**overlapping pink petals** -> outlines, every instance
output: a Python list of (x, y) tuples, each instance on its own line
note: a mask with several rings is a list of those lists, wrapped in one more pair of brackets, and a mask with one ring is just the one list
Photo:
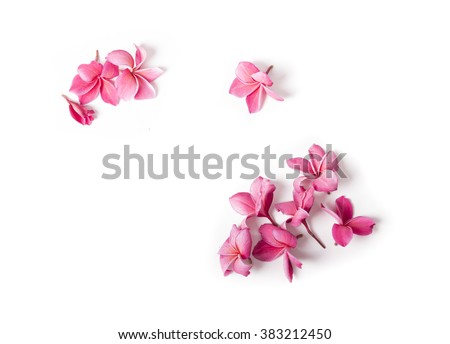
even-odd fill
[(292, 282), (293, 274), (293, 265), (301, 269), (302, 264), (290, 251), (297, 246), (297, 238), (288, 231), (279, 227), (269, 224), (264, 224), (258, 229), (261, 235), (261, 239), (255, 246), (253, 250), (253, 256), (259, 260), (268, 262), (276, 259), (283, 255), (283, 265), (285, 274), (289, 281)]
[(245, 227), (238, 227), (234, 224), (229, 237), (223, 244), (219, 251), (221, 267), (225, 277), (233, 272), (245, 276), (249, 276), (252, 265), (250, 258), (252, 245), (252, 241), (249, 228)]
[(252, 62), (240, 62), (236, 70), (236, 77), (230, 87), (229, 93), (240, 98), (246, 97), (246, 102), (250, 113), (254, 113), (261, 110), (267, 95), (278, 101), (283, 101), (284, 99), (278, 95), (272, 90), (270, 88), (273, 84), (272, 80), (268, 76), (267, 72), (261, 72)]
[(283, 214), (291, 216), (291, 217), (285, 221), (297, 227), (309, 216), (309, 213), (314, 203), (314, 188), (310, 188), (306, 190), (303, 186), (300, 186), (298, 190), (294, 190), (293, 195), (293, 201), (284, 202), (275, 204), (275, 209), (283, 213)]
[(63, 97), (69, 104), (69, 111), (73, 119), (77, 121), (79, 123), (83, 125), (90, 125), (94, 119), (94, 117), (95, 111), (68, 98), (67, 96), (63, 95)]
[(255, 216), (262, 217), (269, 217), (269, 210), (273, 200), (273, 194), (275, 190), (275, 185), (269, 180), (258, 176), (253, 182), (250, 188), (250, 192), (241, 192), (234, 195), (229, 199), (233, 209), (240, 214), (249, 217)]
[(300, 157), (289, 159), (287, 162), (288, 166), (294, 169), (300, 170), (304, 175), (294, 180), (294, 187), (297, 191), (305, 181), (311, 181), (312, 185), (317, 192), (331, 192), (337, 190), (338, 186), (338, 177), (336, 172), (338, 169), (338, 161), (335, 153), (331, 151), (325, 152), (323, 148), (315, 144), (309, 148), (309, 154), (306, 159)]
[(80, 104), (86, 104), (91, 102), (97, 98), (99, 94), (104, 102), (114, 105), (118, 105), (119, 99), (113, 79), (119, 75), (118, 67), (106, 61), (104, 65), (96, 61), (93, 61), (88, 64), (83, 64), (78, 67), (78, 73), (74, 78), (70, 90), (79, 97)]
[(334, 239), (337, 244), (344, 247), (348, 245), (352, 239), (354, 234), (362, 236), (370, 235), (375, 224), (374, 220), (368, 217), (363, 216), (353, 217), (353, 206), (350, 200), (344, 196), (342, 196), (335, 200), (335, 210), (331, 210), (322, 204), (322, 209), (335, 218), (337, 223), (333, 225), (332, 234)]
[(156, 67), (148, 68), (141, 68), (146, 58), (146, 52), (142, 47), (136, 46), (135, 59), (127, 51), (121, 50), (117, 50), (113, 51), (107, 55), (107, 61), (117, 66), (122, 68), (121, 72), (116, 81), (117, 92), (119, 97), (124, 100), (129, 100), (133, 98), (138, 100), (155, 98), (156, 92), (151, 83), (163, 73), (162, 69)]

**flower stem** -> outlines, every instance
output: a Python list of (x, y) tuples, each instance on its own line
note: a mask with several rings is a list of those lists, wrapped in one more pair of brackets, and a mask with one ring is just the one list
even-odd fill
[(270, 65), (266, 71), (266, 74), (268, 74), (271, 70), (273, 67), (273, 65)]
[(305, 227), (308, 233), (309, 234), (325, 249), (326, 247), (318, 237), (313, 233), (308, 224), (305, 219), (303, 222), (303, 224)]
[(100, 58), (99, 56), (99, 52), (100, 51), (96, 50), (96, 54), (95, 59), (96, 62), (99, 62)]

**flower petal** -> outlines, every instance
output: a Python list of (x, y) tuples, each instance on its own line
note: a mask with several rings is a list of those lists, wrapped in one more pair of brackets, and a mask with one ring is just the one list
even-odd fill
[(303, 185), (307, 183), (304, 182), (309, 181), (311, 180), (305, 176), (301, 176), (297, 178), (296, 178), (293, 183), (294, 192), (301, 192), (302, 189), (304, 189)]
[(112, 79), (118, 76), (119, 74), (119, 69), (117, 65), (115, 65), (108, 61), (106, 61), (103, 67), (103, 70), (101, 74), (101, 78), (108, 79)]
[(260, 85), (257, 89), (247, 96), (246, 101), (248, 108), (248, 109), (250, 113), (254, 113), (258, 112), (262, 109), (263, 103), (264, 105), (265, 95), (266, 95), (264, 90)]
[(101, 84), (99, 79), (98, 78), (93, 87), (93, 88), (86, 93), (78, 97), (81, 105), (87, 104), (94, 100), (98, 97), (100, 90), (100, 88)]
[(79, 96), (83, 95), (87, 93), (96, 85), (97, 81), (98, 80), (90, 81), (92, 82), (87, 82), (81, 79), (80, 75), (76, 75), (73, 80), (69, 91)]
[(261, 235), (263, 241), (270, 245), (274, 247), (284, 247), (285, 245), (276, 240), (274, 236), (274, 231), (278, 229), (278, 227), (271, 224), (264, 224), (260, 226), (259, 231)]
[(315, 173), (313, 169), (311, 168), (310, 161), (306, 159), (299, 157), (295, 158), (292, 158), (287, 160), (288, 167), (298, 170), (302, 171), (304, 174), (310, 177), (313, 177)]
[(337, 198), (335, 202), (336, 204), (336, 212), (341, 219), (342, 223), (346, 224), (349, 220), (353, 218), (353, 208), (352, 204), (349, 199), (344, 196), (340, 196), (342, 197)]
[(307, 218), (309, 217), (309, 213), (303, 209), (301, 208), (299, 208), (296, 212), (291, 220), (291, 224), (296, 227), (300, 226), (303, 221)]
[(272, 90), (265, 86), (263, 86), (266, 93), (272, 98), (278, 101), (284, 101), (284, 98), (283, 98), (276, 93)]
[(121, 50), (114, 50), (107, 55), (106, 59), (113, 64), (119, 66), (126, 66), (132, 68), (134, 67), (134, 62), (133, 58), (127, 51)]
[(246, 259), (250, 257), (252, 245), (252, 240), (249, 229), (243, 229), (241, 230), (240, 230), (236, 238), (236, 248), (238, 249), (239, 253), (243, 259)]
[(252, 267), (252, 265), (245, 262), (240, 258), (239, 258), (234, 261), (233, 270), (238, 274), (245, 276), (245, 277), (249, 275), (250, 274), (250, 270)]
[(113, 82), (109, 80), (103, 79), (101, 83), (101, 87), (100, 92), (102, 100), (107, 103), (111, 104), (115, 106), (119, 103), (119, 99), (116, 88), (113, 83)]
[(218, 254), (226, 256), (236, 256), (238, 253), (234, 247), (230, 244), (230, 242), (229, 237), (223, 244), (220, 249), (218, 253)]
[(327, 213), (333, 217), (336, 220), (338, 224), (342, 225), (343, 223), (340, 217), (340, 216), (330, 209), (323, 204), (321, 204), (321, 208)]
[(145, 49), (135, 44), (136, 50), (135, 57), (136, 65), (136, 69), (139, 69), (145, 60), (147, 56)]
[(251, 196), (255, 202), (255, 211), (257, 212), (257, 216), (264, 217), (268, 217), (269, 210), (273, 200), (273, 194), (276, 188), (274, 184), (269, 180), (261, 177), (257, 177), (252, 183), (250, 187), (250, 192)]
[(252, 93), (260, 85), (257, 83), (245, 83), (241, 82), (238, 78), (235, 78), (232, 83), (230, 87), (229, 92), (230, 94), (240, 98), (245, 97)]
[(121, 99), (128, 100), (132, 99), (136, 95), (139, 86), (138, 82), (132, 73), (128, 69), (124, 69), (121, 73), (116, 80), (116, 86), (118, 94)]
[(263, 84), (263, 85), (268, 86), (272, 86), (273, 82), (272, 81), (266, 73), (259, 71), (255, 73), (251, 75), (251, 76), (253, 80)]
[(255, 215), (255, 204), (250, 194), (246, 192), (241, 192), (232, 196), (229, 200), (232, 207), (235, 211), (242, 215)]
[(148, 82), (152, 82), (160, 76), (163, 72), (164, 71), (160, 68), (156, 67), (151, 67), (153, 68), (139, 69), (135, 71), (135, 75), (138, 75), (142, 77), (148, 81)]
[(322, 172), (318, 178), (314, 180), (312, 184), (315, 190), (319, 192), (332, 192), (337, 190), (338, 186), (338, 179), (337, 175), (334, 171), (328, 170), (323, 172)]
[(282, 245), (293, 248), (295, 248), (297, 244), (297, 238), (292, 234), (289, 231), (275, 227), (277, 228), (273, 230), (273, 236), (275, 239), (277, 241)]
[(359, 216), (352, 219), (346, 223), (347, 226), (351, 228), (354, 234), (363, 236), (371, 234), (375, 223), (371, 218), (363, 216)]
[(78, 107), (71, 104), (69, 105), (69, 110), (72, 117), (75, 120), (79, 123), (83, 125), (90, 125), (94, 119), (95, 118), (91, 115), (94, 113), (92, 110), (85, 113), (82, 111), (78, 110)]
[(288, 255), (290, 260), (293, 265), (300, 269), (301, 267), (302, 269), (302, 263), (293, 255), (289, 252), (287, 252), (287, 256)]
[(290, 282), (292, 282), (293, 274), (293, 269), (292, 264), (286, 251), (283, 256), (283, 266), (285, 275), (289, 281)]
[(319, 170), (319, 169), (322, 158), (325, 156), (325, 152), (322, 147), (316, 144), (314, 144), (308, 149), (309, 153), (308, 157), (314, 169), (318, 174)]
[(101, 75), (102, 71), (103, 68), (101, 64), (95, 61), (90, 62), (92, 63), (86, 64), (81, 64), (78, 68), (78, 75), (79, 73), (81, 79), (86, 82), (91, 82), (93, 81)]
[(220, 264), (223, 272), (226, 277), (229, 273), (226, 272), (230, 269), (231, 264), (238, 258), (237, 256), (225, 255), (224, 256), (220, 256)]
[(292, 216), (296, 213), (297, 209), (297, 208), (294, 202), (292, 201), (288, 201), (290, 202), (284, 202), (275, 204), (275, 208), (277, 211), (281, 211), (283, 214)]
[(147, 80), (142, 77), (138, 75), (135, 75), (136, 79), (138, 82), (138, 86), (139, 84), (138, 90), (134, 98), (137, 100), (151, 99), (156, 97), (156, 92), (153, 86)]
[(344, 247), (348, 245), (348, 244), (351, 240), (353, 236), (353, 232), (351, 228), (350, 227), (336, 224), (334, 224), (332, 228), (332, 234), (334, 239), (337, 244)]
[(317, 171), (321, 172), (326, 170), (330, 170), (337, 171), (339, 167), (339, 163), (337, 157), (335, 153), (329, 150), (321, 160)]
[(253, 256), (257, 259), (263, 261), (272, 261), (278, 258), (285, 250), (285, 248), (281, 247), (274, 247), (261, 240), (255, 246), (253, 250)]
[(297, 189), (296, 191), (294, 187), (294, 191), (293, 196), (295, 204), (299, 208), (301, 208), (308, 212), (309, 212), (312, 207), (314, 203), (314, 188), (311, 188), (311, 187), (306, 190), (303, 186), (300, 185)]
[(241, 80), (244, 83), (253, 83), (254, 81), (251, 75), (255, 73), (259, 72), (259, 70), (253, 63), (249, 62), (240, 62), (236, 70), (236, 74), (237, 78)]

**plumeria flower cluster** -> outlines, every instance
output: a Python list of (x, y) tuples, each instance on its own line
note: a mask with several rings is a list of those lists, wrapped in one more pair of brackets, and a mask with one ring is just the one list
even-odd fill
[(94, 110), (86, 105), (97, 99), (99, 95), (104, 102), (114, 106), (118, 105), (121, 99), (127, 101), (133, 98), (137, 100), (156, 98), (156, 92), (151, 83), (163, 73), (162, 69), (156, 67), (148, 68), (142, 68), (146, 58), (146, 52), (144, 48), (136, 45), (135, 57), (126, 51), (122, 50), (115, 50), (107, 54), (105, 63), (100, 62), (100, 57), (98, 51), (94, 60), (87, 64), (82, 64), (78, 67), (77, 74), (73, 79), (70, 91), (78, 97), (78, 103), (65, 95), (63, 96), (69, 104), (69, 110), (72, 117), (78, 122), (83, 125), (90, 125), (94, 119)]
[[(301, 268), (302, 264), (295, 254), (297, 243), (302, 234), (293, 234), (294, 229), (302, 227), (324, 248), (325, 246), (312, 230), (308, 222), (311, 210), (315, 206), (315, 193), (322, 193), (329, 194), (337, 190), (339, 164), (335, 153), (331, 151), (327, 152), (321, 147), (315, 144), (310, 147), (308, 156), (304, 158), (294, 158), (287, 161), (288, 166), (301, 171), (303, 175), (294, 180), (291, 200), (274, 204), (274, 209), (288, 217), (279, 225), (272, 217), (270, 212), (276, 187), (270, 180), (260, 177), (256, 178), (252, 183), (249, 192), (240, 192), (230, 197), (230, 204), (235, 211), (245, 217), (239, 226), (233, 225), (229, 236), (219, 250), (221, 268), (225, 276), (234, 272), (244, 276), (248, 276), (252, 267), (252, 257), (261, 261), (270, 262), (282, 256), (284, 272), (288, 280), (292, 283), (294, 267)], [(321, 203), (321, 208), (335, 218), (336, 222), (332, 228), (331, 233), (336, 245), (344, 247), (348, 245), (354, 235), (370, 235), (375, 224), (371, 218), (363, 216), (354, 217), (352, 204), (348, 198), (342, 196), (335, 200), (335, 209), (330, 209)], [(253, 246), (251, 231), (248, 220), (255, 217), (264, 218), (268, 221), (260, 226), (258, 230), (260, 240)]]

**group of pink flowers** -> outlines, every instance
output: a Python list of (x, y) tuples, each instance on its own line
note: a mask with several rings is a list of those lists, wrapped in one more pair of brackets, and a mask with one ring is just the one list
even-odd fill
[[(302, 264), (294, 254), (298, 240), (303, 234), (293, 234), (291, 229), (303, 226), (309, 234), (324, 248), (326, 247), (311, 229), (307, 221), (310, 216), (310, 212), (314, 205), (315, 193), (319, 192), (330, 193), (338, 189), (338, 160), (332, 151), (325, 152), (323, 148), (317, 145), (312, 145), (309, 150), (309, 155), (304, 158), (295, 158), (288, 160), (288, 166), (301, 171), (303, 175), (294, 180), (293, 187), (293, 195), (290, 201), (275, 204), (274, 208), (288, 217), (281, 225), (275, 222), (270, 213), (276, 187), (270, 180), (259, 177), (252, 182), (249, 192), (240, 192), (229, 198), (233, 210), (246, 217), (239, 226), (233, 225), (229, 236), (219, 250), (221, 268), (225, 276), (233, 272), (243, 275), (248, 276), (252, 267), (252, 256), (259, 261), (269, 262), (283, 256), (284, 273), (290, 282), (292, 282), (294, 266), (301, 269)], [(335, 200), (335, 206), (332, 210), (321, 203), (321, 208), (336, 219), (336, 223), (332, 226), (331, 233), (336, 244), (344, 247), (348, 245), (355, 234), (363, 236), (371, 234), (375, 223), (371, 218), (363, 216), (354, 217), (352, 204), (348, 198), (341, 196)], [(250, 226), (247, 221), (253, 217), (267, 218), (268, 222), (261, 225), (258, 229), (260, 240), (253, 246)]]
[(88, 64), (81, 64), (78, 68), (77, 74), (73, 79), (70, 91), (78, 97), (78, 102), (74, 101), (65, 95), (63, 96), (69, 104), (69, 110), (72, 117), (78, 122), (83, 125), (90, 125), (94, 119), (94, 110), (86, 105), (97, 99), (99, 95), (104, 102), (115, 106), (119, 104), (120, 100), (129, 100), (133, 98), (138, 100), (145, 99), (150, 99), (156, 97), (156, 92), (151, 83), (163, 73), (162, 69), (156, 67), (148, 68), (143, 68), (143, 64), (146, 58), (146, 51), (141, 47), (136, 45), (135, 57), (126, 51), (122, 50), (115, 50), (107, 54), (105, 63), (101, 63), (98, 52), (95, 59)]

